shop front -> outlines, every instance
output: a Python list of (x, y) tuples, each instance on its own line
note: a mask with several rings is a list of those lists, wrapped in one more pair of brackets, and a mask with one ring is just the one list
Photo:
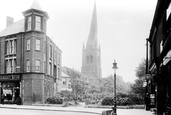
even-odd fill
[(20, 86), (21, 78), (20, 74), (14, 74), (16, 75), (12, 74), (8, 75), (9, 74), (0, 74), (0, 103), (3, 104), (18, 104), (21, 98), (20, 95), (20, 88), (21, 90)]

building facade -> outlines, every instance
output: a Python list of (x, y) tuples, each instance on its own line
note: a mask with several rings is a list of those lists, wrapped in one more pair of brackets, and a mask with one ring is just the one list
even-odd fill
[(72, 91), (71, 82), (71, 77), (63, 72), (62, 71), (61, 79), (62, 77), (62, 82), (61, 91), (70, 91), (71, 92)]
[(61, 55), (62, 51), (58, 47), (46, 34), (46, 23), (49, 17), (47, 12), (43, 11), (42, 9), (35, 0), (31, 7), (27, 10), (23, 12), (24, 19), (18, 21), (13, 24), (13, 18), (7, 17), (7, 26), (0, 34), (0, 100), (2, 97), (2, 95), (5, 95), (5, 100), (9, 103), (15, 103), (16, 98), (21, 96), (22, 104), (45, 103), (46, 99), (56, 95), (56, 93), (60, 91), (61, 83), (62, 57)]
[(98, 45), (97, 32), (97, 18), (96, 7), (96, 3), (94, 6), (94, 9), (92, 17), (91, 25), (88, 39), (86, 44), (86, 48), (83, 43), (82, 56), (82, 64), (81, 71), (83, 75), (84, 73), (84, 75), (96, 78), (101, 78), (102, 73), (101, 64), (101, 52), (100, 45)]
[(156, 108), (156, 114), (159, 115), (170, 115), (171, 113), (171, 60), (171, 30), (171, 9), (170, 0), (158, 0), (153, 20), (149, 37), (148, 41), (149, 45), (149, 51), (148, 49), (150, 55), (149, 60), (149, 65), (146, 67), (148, 68), (147, 73), (148, 74), (147, 80), (146, 95), (147, 97), (146, 106), (154, 104), (153, 108)]

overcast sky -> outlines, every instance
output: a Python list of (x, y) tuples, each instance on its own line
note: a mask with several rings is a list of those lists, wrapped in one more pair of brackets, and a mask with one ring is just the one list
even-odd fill
[[(136, 68), (145, 56), (145, 42), (146, 38), (148, 38), (153, 18), (157, 0), (96, 0), (97, 15), (98, 31), (98, 41), (101, 46), (101, 55), (102, 73), (102, 77), (106, 77), (109, 75), (113, 74), (112, 65), (115, 58), (118, 65), (117, 75), (122, 76), (124, 81), (128, 81), (132, 82), (136, 79), (135, 72)], [(82, 61), (82, 50), (83, 42), (86, 43), (88, 37), (92, 16), (94, 4), (94, 0), (39, 0), (39, 3), (43, 10), (47, 12), (50, 18), (47, 23), (47, 35), (53, 39), (53, 40), (62, 51), (62, 65), (67, 67), (76, 69), (81, 71)], [(0, 0), (0, 31), (4, 29), (6, 25), (6, 16), (10, 16), (13, 17), (15, 22), (19, 20), (24, 18), (22, 12), (26, 10), (30, 7), (34, 0)]]

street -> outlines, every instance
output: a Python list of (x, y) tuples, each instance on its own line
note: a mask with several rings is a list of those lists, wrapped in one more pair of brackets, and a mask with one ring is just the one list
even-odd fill
[(61, 111), (54, 111), (40, 110), (28, 110), (16, 109), (12, 109), (0, 108), (0, 113), (3, 115), (99, 115), (97, 114), (85, 113), (79, 112), (75, 112)]
[[(73, 110), (65, 108), (67, 109), (63, 110), (61, 109), (56, 110), (52, 109), (33, 109), (23, 108), (25, 109), (21, 108), (0, 108), (0, 113), (6, 115), (24, 115), (22, 114), (27, 115), (59, 115), (57, 114), (62, 115), (100, 115), (101, 112), (100, 111), (103, 111), (103, 109), (91, 108), (90, 111), (86, 111), (85, 110), (87, 109), (89, 110), (89, 108), (73, 107)], [(117, 111), (117, 115), (153, 115), (153, 113), (152, 112), (139, 109), (118, 109)], [(92, 112), (94, 111), (98, 111), (98, 112)], [(81, 111), (79, 110), (84, 110), (84, 111)], [(76, 111), (77, 109), (78, 111)]]

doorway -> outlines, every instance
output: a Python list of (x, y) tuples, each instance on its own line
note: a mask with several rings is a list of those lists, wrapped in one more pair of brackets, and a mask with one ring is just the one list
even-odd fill
[(4, 98), (4, 102), (3, 100), (4, 104), (16, 104), (16, 101), (17, 99), (20, 95), (20, 87), (19, 82), (5, 82), (1, 83), (2, 85), (2, 89), (1, 98), (3, 95)]

